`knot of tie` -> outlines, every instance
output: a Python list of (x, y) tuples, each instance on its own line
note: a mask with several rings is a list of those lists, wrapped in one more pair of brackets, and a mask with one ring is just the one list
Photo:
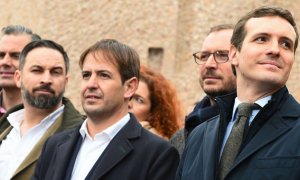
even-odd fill
[(260, 107), (260, 106), (254, 103), (241, 103), (240, 105), (239, 103), (238, 110), (238, 116), (242, 116), (250, 118), (249, 117), (251, 116), (252, 110), (257, 109), (261, 108)]

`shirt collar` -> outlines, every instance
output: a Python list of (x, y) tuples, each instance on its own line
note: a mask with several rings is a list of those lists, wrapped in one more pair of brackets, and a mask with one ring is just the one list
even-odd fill
[[(253, 102), (257, 104), (262, 108), (268, 103), (272, 96), (270, 95), (271, 96), (267, 96), (257, 100), (258, 101)], [(238, 105), (242, 103), (238, 98), (237, 96), (235, 99), (233, 111), (233, 115), (234, 115), (231, 120), (232, 121), (236, 119), (235, 116), (236, 116), (236, 112)]]
[[(103, 131), (96, 134), (94, 139), (96, 140), (101, 136), (106, 135), (110, 140), (114, 138), (114, 137), (127, 123), (130, 119), (130, 115), (128, 114), (126, 114), (126, 115), (114, 124), (111, 126), (103, 130)], [(87, 137), (92, 140), (92, 138), (89, 134), (87, 128), (87, 118), (83, 123), (79, 131), (82, 137), (83, 138)]]
[[(7, 118), (8, 122), (13, 126), (13, 128), (19, 129), (21, 124), (22, 123), (24, 118), (24, 114), (25, 110), (24, 109), (20, 109), (22, 110), (19, 110), (9, 114)], [(49, 121), (57, 119), (58, 116), (62, 113), (64, 109), (64, 105), (63, 105), (57, 109), (53, 112), (44, 118), (39, 124), (43, 124)]]

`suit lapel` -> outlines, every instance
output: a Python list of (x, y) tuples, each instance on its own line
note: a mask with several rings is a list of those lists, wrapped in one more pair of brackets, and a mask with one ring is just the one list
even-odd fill
[(130, 140), (132, 138), (140, 137), (141, 127), (133, 116), (129, 121), (117, 134), (109, 144), (101, 156), (97, 161), (95, 165), (87, 177), (91, 176), (91, 179), (99, 179), (105, 174), (108, 172), (130, 153), (134, 148), (131, 143)]
[(233, 169), (237, 166), (248, 157), (250, 156), (265, 146), (279, 137), (283, 134), (287, 132), (292, 128), (291, 124), (289, 124), (282, 119), (282, 118), (277, 115), (275, 115), (263, 126), (253, 138), (244, 148), (238, 156), (236, 161), (232, 168)]
[(54, 134), (61, 125), (62, 123), (62, 115), (60, 115), (56, 121), (51, 125), (41, 138), (36, 144), (31, 151), (20, 165), (15, 172), (13, 176), (13, 177), (24, 170), (27, 167), (33, 163), (36, 162), (40, 155), (43, 147), (43, 145), (48, 138), (50, 136)]
[(0, 135), (0, 146), (2, 142), (2, 141), (6, 138), (9, 133), (13, 128), (14, 127), (10, 126), (4, 130)]
[[(52, 177), (55, 179), (65, 179), (65, 178), (68, 173), (73, 173), (71, 172), (66, 172), (66, 170), (69, 170), (68, 167), (71, 166), (70, 171), (74, 170), (73, 169), (74, 164), (71, 164), (72, 159), (71, 159), (74, 153), (76, 144), (80, 139), (78, 138), (82, 138), (79, 132), (79, 130), (81, 126), (80, 126), (75, 129), (75, 130), (70, 132), (66, 139), (62, 139), (61, 141), (62, 143), (58, 145), (56, 152), (56, 158), (58, 163), (55, 164), (56, 167), (54, 168), (57, 170), (55, 174), (56, 176)], [(76, 158), (78, 151), (77, 152), (74, 158)]]

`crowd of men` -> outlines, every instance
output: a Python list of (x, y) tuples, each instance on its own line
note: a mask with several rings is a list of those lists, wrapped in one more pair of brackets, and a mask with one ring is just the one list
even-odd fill
[(299, 36), (294, 18), (288, 10), (278, 7), (265, 6), (254, 9), (245, 15), (234, 25), (223, 24), (211, 28), (203, 43), (200, 51), (192, 54), (198, 66), (200, 85), (206, 95), (186, 118), (185, 127), (176, 133), (170, 142), (153, 134), (142, 127), (134, 115), (129, 112), (128, 104), (139, 84), (140, 61), (137, 52), (128, 45), (113, 39), (105, 39), (97, 41), (82, 53), (79, 60), (81, 75), (80, 98), (84, 112), (83, 116), (64, 95), (69, 76), (69, 58), (63, 47), (54, 41), (44, 39), (27, 28), (20, 25), (11, 25), (3, 28), (0, 43), (0, 180), (18, 179), (47, 180), (71, 179), (76, 180), (86, 179), (123, 180), (214, 180), (283, 179), (296, 180), (300, 179), (300, 106), (288, 91), (286, 84), (294, 62)]

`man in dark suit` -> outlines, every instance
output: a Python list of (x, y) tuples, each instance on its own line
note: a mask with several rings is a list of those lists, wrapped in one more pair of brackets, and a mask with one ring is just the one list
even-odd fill
[(137, 179), (141, 180), (146, 179), (157, 180), (174, 179), (179, 160), (178, 152), (169, 143), (145, 130), (141, 126), (133, 115), (128, 113), (128, 106), (129, 100), (134, 93), (138, 86), (139, 70), (140, 66), (138, 54), (130, 47), (115, 40), (107, 39), (98, 42), (82, 53), (79, 63), (82, 70), (81, 98), (84, 111), (86, 112), (87, 118), (81, 127), (71, 131), (59, 134), (50, 138), (46, 143), (36, 169), (33, 179), (39, 179), (43, 180), (52, 179), (97, 179), (114, 180), (118, 179), (127, 180)]
[(194, 53), (193, 54), (195, 62), (198, 66), (199, 74), (199, 80), (202, 90), (207, 94), (200, 102), (196, 104), (193, 111), (187, 116), (185, 120), (185, 124), (184, 128), (180, 130), (170, 139), (170, 143), (176, 147), (180, 154), (182, 154), (185, 144), (186, 137), (191, 133), (194, 128), (203, 122), (219, 114), (218, 108), (215, 102), (215, 97), (227, 94), (235, 90), (236, 84), (236, 79), (232, 69), (231, 63), (228, 56), (229, 51), (230, 47), (230, 41), (232, 34), (234, 26), (229, 24), (223, 24), (212, 27), (209, 32), (202, 45), (201, 51)]
[[(278, 7), (260, 7), (250, 12), (239, 20), (235, 27), (231, 41), (232, 45), (229, 54), (230, 59), (236, 71), (237, 77), (237, 92), (216, 98), (217, 103), (220, 108), (220, 116), (214, 117), (198, 126), (190, 135), (177, 172), (176, 179), (189, 180), (206, 180), (225, 179), (229, 180), (252, 179), (284, 179), (295, 180), (300, 179), (299, 157), (300, 153), (300, 106), (289, 93), (285, 85), (292, 67), (295, 57), (295, 53), (298, 43), (298, 33), (294, 19), (289, 11)], [(242, 118), (240, 109), (244, 109), (240, 104), (244, 104), (249, 103), (256, 109), (248, 110), (251, 116), (247, 118)]]

